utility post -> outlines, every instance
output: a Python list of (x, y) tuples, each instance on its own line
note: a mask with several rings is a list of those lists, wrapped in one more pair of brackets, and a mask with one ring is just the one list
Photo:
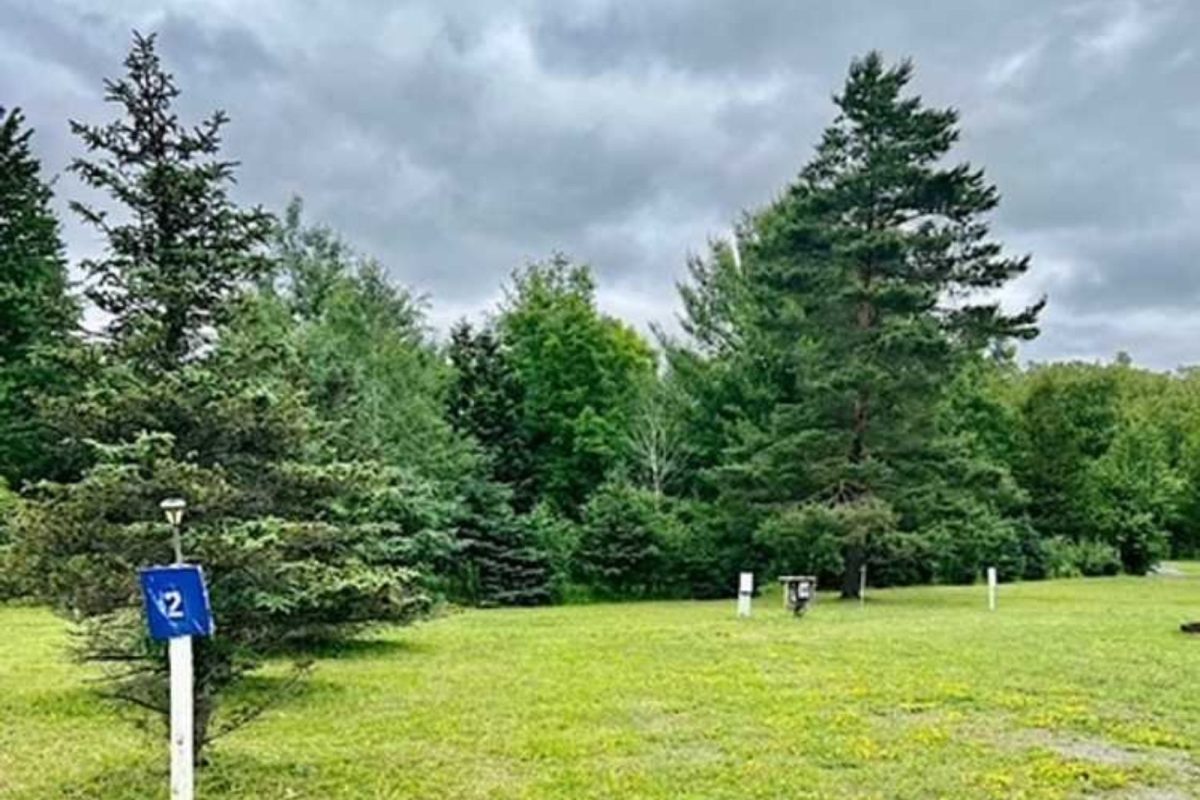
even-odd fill
[(140, 578), (149, 629), (153, 639), (168, 642), (170, 706), (170, 800), (194, 800), (194, 693), (193, 636), (211, 636), (214, 630), (208, 596), (200, 566), (183, 562), (181, 527), (186, 502), (178, 497), (161, 501), (160, 506), (172, 528), (174, 564), (141, 569)]

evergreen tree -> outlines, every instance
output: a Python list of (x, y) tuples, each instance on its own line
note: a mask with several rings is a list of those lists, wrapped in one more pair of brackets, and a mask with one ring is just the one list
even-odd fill
[[(250, 404), (249, 396), (212, 381), (203, 363), (213, 356), (216, 332), (234, 316), (246, 287), (271, 269), (266, 249), (274, 221), (261, 209), (241, 210), (228, 196), (237, 163), (220, 157), (220, 133), (228, 118), (218, 110), (198, 126), (184, 125), (173, 109), (179, 91), (155, 50), (155, 38), (135, 32), (122, 79), (105, 81), (105, 99), (120, 111), (107, 125), (87, 125), (73, 121), (70, 126), (91, 155), (75, 159), (70, 168), (88, 186), (111, 197), (111, 207), (100, 209), (75, 200), (70, 206), (102, 235), (107, 246), (102, 256), (81, 262), (88, 278), (87, 298), (110, 317), (95, 353), (101, 365), (81, 396), (57, 406), (55, 422), (76, 441), (128, 442), (145, 430), (169, 433), (181, 457), (206, 463), (239, 464), (256, 434), (262, 444), (274, 440), (259, 430), (239, 433), (219, 419), (231, 403)], [(292, 398), (281, 398), (283, 405), (298, 405)]]
[[(117, 121), (101, 127), (74, 125), (95, 159), (75, 161), (75, 172), (116, 201), (111, 212), (75, 205), (105, 235), (106, 253), (86, 265), (94, 282), (90, 296), (112, 317), (107, 336), (94, 346), (96, 366), (82, 392), (56, 407), (55, 422), (91, 447), (92, 462), (76, 482), (39, 484), (14, 523), (13, 553), (24, 574), (37, 575), (42, 597), (83, 625), (80, 654), (105, 666), (109, 694), (166, 715), (166, 659), (163, 647), (146, 638), (136, 580), (137, 567), (168, 561), (171, 553), (156, 504), (169, 495), (190, 501), (184, 553), (204, 563), (217, 615), (218, 635), (196, 642), (196, 746), (254, 717), (264, 696), (254, 693), (249, 707), (220, 709), (220, 698), (267, 655), (299, 637), (342, 637), (370, 620), (407, 621), (429, 606), (429, 571), (444, 564), (452, 547), (452, 502), (439, 483), (379, 458), (391, 451), (377, 445), (376, 426), (329, 448), (323, 408), (314, 406), (304, 374), (306, 352), (289, 315), (262, 291), (271, 262), (266, 253), (272, 218), (259, 210), (240, 210), (226, 195), (234, 164), (220, 159), (218, 133), (226, 118), (218, 113), (198, 128), (184, 127), (171, 110), (178, 91), (159, 63), (152, 37), (135, 36), (124, 80), (106, 82), (108, 99), (122, 109)], [(373, 277), (364, 286), (366, 317), (394, 321), (397, 302)], [(391, 365), (394, 338), (378, 348)]]
[[(683, 343), (659, 336), (672, 377), (687, 402), (679, 405), (682, 434), (682, 458), (691, 468), (681, 481), (688, 493), (711, 500), (721, 495), (725, 484), (717, 469), (730, 461), (730, 452), (747, 428), (765, 425), (770, 412), (789, 383), (784, 367), (764, 341), (763, 329), (755, 323), (758, 310), (747, 270), (728, 245), (720, 242), (711, 244), (709, 258), (692, 257), (688, 263), (689, 280), (678, 285), (684, 312), (680, 321), (687, 338)], [(753, 220), (742, 225), (738, 236), (748, 238)]]
[[(390, 465), (419, 479), (445, 511), (444, 525), (453, 538), (454, 556), (436, 565), (460, 599), (481, 605), (544, 603), (550, 598), (545, 558), (530, 542), (521, 520), (514, 515), (505, 474), (495, 468), (522, 451), (520, 447), (497, 448), (487, 437), (485, 406), (498, 398), (488, 397), (487, 374), (497, 363), (463, 359), (459, 336), (450, 344), (451, 370), (446, 370), (440, 354), (426, 339), (421, 303), (406, 291), (390, 284), (377, 264), (358, 256), (328, 228), (302, 225), (299, 201), (292, 201), (272, 249), (280, 271), (254, 300), (268, 318), (275, 318), (281, 305), (292, 322), (285, 335), (295, 344), (296, 380), (311, 399), (320, 423), (317, 438), (321, 450), (343, 459), (368, 459)], [(516, 380), (509, 371), (506, 389), (511, 391)], [(512, 416), (507, 431), (514, 432), (518, 419)], [(479, 341), (495, 345), (490, 333)], [(519, 414), (519, 405), (509, 405), (510, 414)], [(499, 350), (488, 350), (483, 357), (496, 357)]]
[(577, 576), (591, 589), (602, 596), (627, 598), (663, 595), (678, 577), (668, 569), (673, 527), (669, 518), (659, 510), (654, 495), (620, 481), (608, 481), (596, 490), (584, 509), (576, 566)]
[(551, 601), (551, 563), (530, 528), (528, 515), (533, 496), (530, 464), (522, 433), (522, 392), (519, 378), (492, 327), (483, 327), (476, 331), (465, 320), (453, 327), (447, 354), (454, 369), (447, 398), (447, 413), (453, 427), (480, 445), (484, 475), (467, 478), (462, 512), (457, 527), (460, 548), (458, 570), (466, 597), (477, 604), (536, 604)]
[(106, 99), (122, 108), (122, 116), (107, 125), (91, 126), (72, 121), (71, 128), (97, 158), (76, 158), (70, 168), (87, 185), (109, 195), (125, 213), (125, 220), (115, 221), (107, 210), (74, 201), (71, 206), (104, 235), (109, 247), (106, 257), (82, 262), (90, 280), (88, 298), (112, 317), (107, 330), (124, 357), (142, 371), (168, 371), (201, 353), (244, 283), (270, 268), (263, 251), (273, 220), (262, 209), (240, 209), (228, 196), (237, 163), (220, 158), (221, 130), (229, 118), (219, 110), (195, 127), (180, 122), (172, 106), (179, 93), (172, 76), (163, 70), (153, 38), (135, 32), (124, 79), (105, 81)]
[(511, 510), (508, 486), (486, 478), (469, 474), (464, 481), (455, 521), (456, 545), (454, 572), (460, 584), (460, 594), (474, 605), (534, 605), (546, 603), (552, 600), (550, 566), (547, 554), (539, 548), (530, 530), (527, 518), (518, 516)]
[(292, 201), (270, 248), (278, 272), (254, 300), (265, 307), (280, 303), (291, 321), (289, 335), (295, 348), (299, 371), (294, 379), (304, 386), (320, 422), (319, 446), (340, 458), (376, 460), (407, 469), (445, 485), (453, 485), (473, 456), (467, 443), (445, 420), (444, 399), (452, 374), (427, 336), (422, 299), (390, 282), (379, 263), (358, 255), (330, 229), (302, 224), (300, 202)]
[(24, 480), (46, 476), (54, 471), (56, 453), (52, 437), (38, 408), (37, 399), (62, 387), (64, 379), (59, 357), (77, 323), (78, 308), (68, 293), (67, 272), (57, 219), (51, 209), (52, 190), (41, 178), (40, 165), (30, 148), (32, 134), (19, 110), (6, 111), (0, 106), (0, 475), (16, 487)]
[(351, 248), (333, 231), (326, 226), (306, 224), (303, 219), (303, 201), (298, 197), (293, 197), (286, 208), (281, 224), (275, 229), (272, 254), (276, 271), (268, 285), (271, 290), (278, 289), (287, 299), (290, 312), (302, 320), (315, 321), (321, 317), (336, 286), (354, 271), (356, 257)]
[[(742, 267), (729, 282), (737, 289), (714, 293), (726, 303), (705, 302), (702, 309), (726, 323), (724, 329), (691, 310), (693, 322), (750, 351), (741, 358), (766, 370), (769, 402), (765, 420), (747, 419), (722, 476), (741, 496), (765, 506), (818, 503), (883, 520), (877, 504), (897, 499), (907, 466), (925, 458), (935, 437), (937, 400), (967, 354), (1007, 337), (1031, 337), (1040, 304), (1010, 316), (983, 295), (1026, 271), (1029, 259), (1004, 257), (1000, 245), (989, 238), (985, 215), (996, 207), (998, 194), (978, 169), (944, 163), (958, 135), (954, 110), (925, 109), (919, 98), (904, 94), (913, 72), (908, 62), (889, 68), (877, 53), (853, 62), (845, 88), (835, 99), (840, 114), (824, 134), (813, 159), (778, 203), (752, 218), (741, 234)], [(842, 527), (858, 532), (843, 542), (843, 595), (857, 595), (859, 570), (872, 548), (872, 535), (848, 521)]]
[(522, 386), (509, 356), (502, 348), (493, 328), (483, 327), (476, 331), (464, 320), (452, 328), (448, 355), (454, 371), (447, 399), (448, 417), (456, 429), (475, 438), (488, 458), (492, 479), (512, 487), (521, 510), (527, 511), (531, 497), (531, 475), (525, 445), (522, 439)]

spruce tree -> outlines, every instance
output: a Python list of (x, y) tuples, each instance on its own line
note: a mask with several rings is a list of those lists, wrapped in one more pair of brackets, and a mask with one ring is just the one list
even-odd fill
[(37, 409), (37, 398), (54, 389), (64, 377), (54, 361), (76, 326), (78, 308), (68, 293), (67, 272), (57, 219), (51, 208), (52, 191), (40, 176), (40, 164), (31, 151), (32, 130), (26, 127), (20, 109), (7, 112), (0, 106), (0, 475), (16, 486), (24, 479), (46, 476), (54, 460), (52, 438)]
[[(407, 621), (429, 608), (426, 572), (449, 558), (451, 507), (440, 485), (384, 458), (375, 426), (341, 439), (330, 436), (306, 384), (325, 381), (287, 310), (268, 293), (270, 215), (237, 207), (227, 195), (234, 167), (219, 154), (221, 113), (195, 129), (180, 124), (171, 108), (178, 91), (158, 61), (153, 38), (136, 35), (124, 79), (106, 82), (108, 99), (120, 107), (118, 119), (101, 127), (73, 126), (94, 154), (73, 167), (88, 184), (111, 194), (111, 210), (77, 209), (105, 235), (104, 255), (87, 263), (91, 298), (112, 318), (105, 335), (91, 347), (96, 363), (82, 392), (57, 409), (56, 423), (90, 446), (91, 462), (74, 483), (41, 483), (29, 492), (13, 531), (13, 553), (24, 574), (37, 575), (40, 596), (80, 624), (79, 656), (104, 666), (108, 695), (166, 716), (167, 663), (163, 646), (146, 637), (136, 577), (138, 567), (169, 561), (172, 552), (157, 503), (168, 496), (187, 498), (183, 555), (204, 564), (218, 632), (195, 642), (196, 748), (253, 718), (277, 695), (251, 692), (228, 704), (228, 689), (290, 643), (309, 636), (335, 640), (372, 621)], [(356, 361), (367, 348), (395, 381), (419, 372), (398, 373), (408, 350), (398, 337), (378, 338), (370, 349), (359, 335), (344, 345), (337, 334), (363, 320), (392, 320), (407, 307), (373, 273), (327, 302), (344, 304), (345, 326), (334, 326), (332, 351)], [(360, 402), (362, 383), (356, 383), (347, 416), (388, 404)], [(430, 393), (431, 415), (447, 434), (437, 397)], [(419, 359), (433, 362), (432, 348)]]
[(448, 354), (453, 370), (446, 402), (447, 415), (454, 428), (477, 443), (482, 456), (477, 469), (482, 474), (464, 476), (461, 511), (455, 527), (459, 548), (457, 569), (464, 597), (477, 604), (532, 605), (551, 600), (548, 556), (536, 546), (525, 516), (518, 516), (513, 509), (529, 513), (533, 491), (529, 461), (522, 433), (522, 388), (519, 377), (491, 326), (475, 330), (465, 319), (452, 328)]
[(267, 271), (270, 264), (263, 251), (272, 227), (272, 217), (260, 208), (241, 209), (228, 197), (237, 163), (220, 157), (221, 131), (229, 118), (219, 110), (194, 127), (183, 124), (172, 107), (179, 92), (172, 75), (164, 70), (155, 48), (155, 37), (135, 33), (133, 46), (125, 61), (126, 77), (105, 81), (106, 100), (119, 106), (123, 114), (109, 124), (94, 126), (72, 121), (71, 128), (95, 157), (75, 159), (70, 168), (87, 185), (110, 196), (125, 214), (116, 221), (107, 210), (76, 201), (71, 207), (104, 235), (109, 247), (104, 257), (82, 262), (90, 283), (87, 295), (98, 308), (113, 317), (107, 330), (124, 357), (143, 371), (169, 371), (204, 351), (243, 284)]
[(508, 486), (482, 476), (469, 474), (464, 477), (454, 522), (456, 555), (453, 571), (463, 598), (476, 605), (534, 605), (546, 603), (552, 599), (550, 566), (547, 554), (537, 547), (530, 530), (528, 517), (517, 516), (511, 509)]

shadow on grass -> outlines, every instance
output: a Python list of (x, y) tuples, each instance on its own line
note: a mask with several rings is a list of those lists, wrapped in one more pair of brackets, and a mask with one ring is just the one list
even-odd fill
[(367, 658), (387, 658), (431, 652), (427, 645), (418, 645), (405, 640), (372, 638), (363, 637), (340, 641), (315, 639), (297, 641), (273, 655), (281, 658), (298, 661), (311, 660), (347, 660)]
[(293, 793), (298, 788), (311, 786), (312, 781), (319, 776), (319, 766), (285, 761), (265, 760), (247, 754), (222, 751), (218, 748), (212, 755), (211, 762), (201, 773), (198, 779), (197, 795), (236, 798), (278, 798), (307, 796)]
[(107, 800), (137, 800), (165, 795), (169, 778), (165, 742), (161, 758), (155, 758), (149, 753), (121, 759), (113, 759), (103, 766), (84, 775), (60, 781), (52, 774), (45, 775), (45, 782), (29, 786), (11, 794), (3, 795), (7, 800), (44, 800), (49, 797), (64, 800), (93, 800), (98, 797)]
[(315, 696), (340, 693), (344, 689), (341, 685), (332, 681), (322, 679), (318, 670), (307, 670), (300, 674), (289, 671), (283, 674), (273, 674), (253, 673), (242, 678), (236, 685), (221, 701), (223, 710), (227, 710), (236, 705), (255, 705), (269, 703), (271, 708), (285, 707), (308, 700)]
[(43, 716), (51, 718), (71, 717), (76, 718), (92, 718), (104, 714), (109, 704), (102, 695), (101, 684), (95, 680), (85, 685), (40, 692), (32, 697), (25, 703), (23, 713), (35, 716)]
[[(168, 792), (169, 774), (166, 744), (163, 740), (160, 754), (148, 746), (144, 754), (113, 761), (80, 777), (59, 781), (49, 774), (45, 783), (28, 787), (12, 795), (4, 794), (5, 800), (46, 800), (50, 798), (65, 800), (140, 800), (166, 796)], [(237, 798), (290, 796), (288, 787), (300, 787), (310, 782), (319, 772), (315, 765), (262, 760), (246, 754), (230, 752), (216, 743), (209, 752), (209, 764), (197, 771), (197, 795), (201, 797), (220, 797)]]
[[(321, 678), (319, 670), (305, 669), (298, 672), (288, 669), (281, 672), (255, 672), (244, 676), (221, 695), (210, 733), (221, 743), (227, 736), (255, 726), (259, 716), (304, 706), (315, 699), (335, 697), (348, 691), (347, 687), (335, 681)], [(152, 751), (162, 743), (165, 752), (166, 716), (106, 695), (104, 684), (99, 684), (47, 693), (25, 707), (25, 712), (50, 717), (69, 717), (94, 725), (120, 725), (142, 734), (148, 750)], [(100, 794), (88, 794), (87, 797), (108, 797)]]

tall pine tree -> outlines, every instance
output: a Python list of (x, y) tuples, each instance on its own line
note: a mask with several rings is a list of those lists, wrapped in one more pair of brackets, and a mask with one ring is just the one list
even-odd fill
[(859, 569), (869, 554), (875, 521), (894, 518), (881, 510), (905, 494), (904, 482), (935, 462), (937, 400), (966, 355), (1000, 339), (1033, 336), (1040, 304), (1007, 315), (989, 293), (1027, 270), (1029, 258), (1009, 258), (990, 236), (986, 216), (998, 204), (998, 193), (977, 168), (946, 163), (958, 135), (955, 110), (925, 108), (919, 98), (905, 93), (913, 72), (908, 61), (889, 68), (878, 53), (853, 61), (844, 90), (834, 99), (840, 113), (824, 134), (814, 157), (779, 201), (750, 220), (741, 233), (742, 267), (705, 272), (711, 278), (733, 275), (734, 289), (699, 285), (692, 290), (692, 324), (743, 350), (742, 361), (768, 365), (770, 403), (762, 418), (746, 420), (735, 440), (724, 478), (742, 498), (772, 509), (818, 504), (834, 510), (843, 559), (843, 595), (857, 595)]

